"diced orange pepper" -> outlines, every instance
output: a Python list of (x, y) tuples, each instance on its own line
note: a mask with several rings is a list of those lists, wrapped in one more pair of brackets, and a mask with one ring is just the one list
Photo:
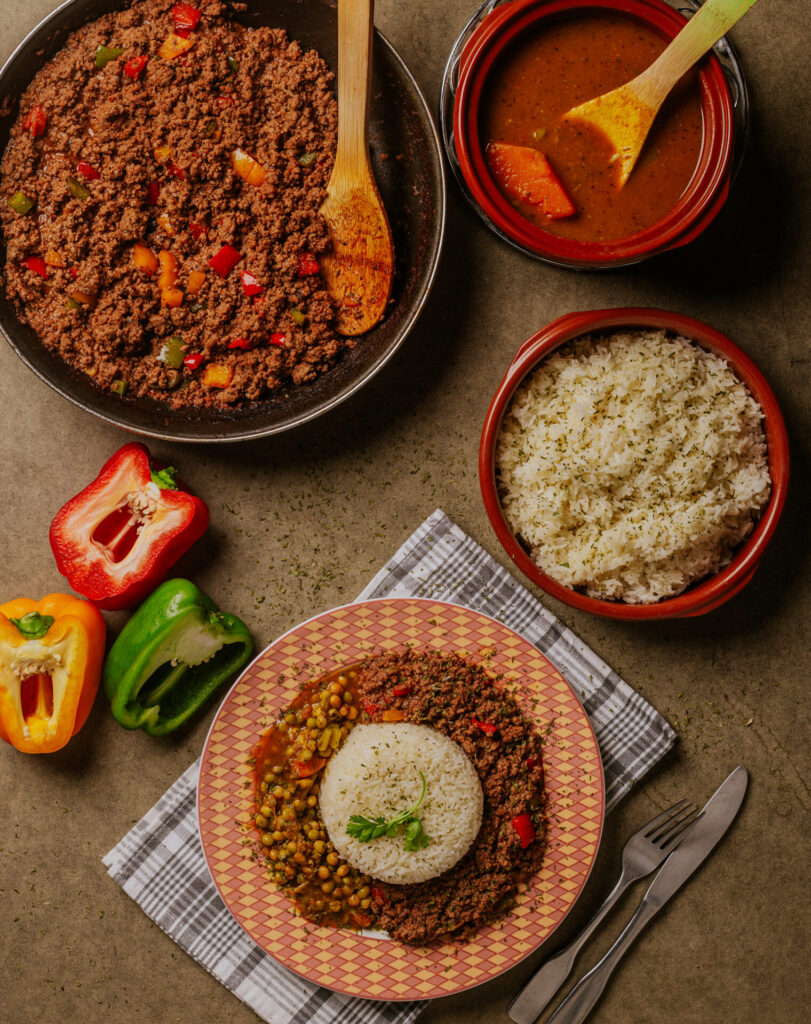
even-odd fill
[(44, 259), (45, 263), (49, 266), (60, 268), (64, 268), (64, 261), (61, 253), (54, 249), (50, 249), (46, 251)]
[(175, 234), (175, 230), (167, 213), (161, 213), (157, 219), (157, 223), (168, 237), (173, 237)]
[(176, 308), (182, 305), (184, 294), (181, 289), (173, 288), (165, 288), (161, 290), (161, 296), (162, 304), (170, 308)]
[(159, 267), (159, 260), (149, 248), (142, 244), (136, 243), (133, 247), (133, 262), (135, 267), (149, 274), (155, 273)]
[(170, 160), (172, 153), (172, 148), (168, 145), (159, 145), (153, 150), (153, 154), (156, 161), (160, 164), (166, 163)]
[(168, 60), (173, 59), (190, 50), (194, 45), (194, 37), (184, 38), (174, 33), (169, 33), (159, 49), (158, 54), (161, 59)]
[(201, 289), (206, 277), (205, 272), (194, 270), (190, 272), (186, 290), (186, 294), (191, 295), (197, 294)]
[(391, 708), (384, 710), (381, 717), (383, 722), (398, 722), (404, 720), (404, 713), (398, 709)]
[(26, 753), (49, 753), (61, 749), (82, 727), (87, 719), (99, 686), (104, 655), (106, 627), (101, 614), (90, 602), (66, 594), (51, 594), (38, 601), (22, 598), (0, 605), (0, 738)]
[(266, 175), (264, 167), (256, 160), (239, 148), (234, 151), (232, 158), (232, 162), (234, 170), (238, 175), (249, 183), (255, 186), (259, 186), (265, 181)]
[(226, 388), (231, 384), (234, 372), (233, 367), (227, 364), (223, 364), (209, 363), (205, 368), (202, 381), (207, 387)]
[(160, 268), (160, 273), (158, 277), (158, 286), (161, 290), (174, 288), (177, 282), (178, 277), (179, 265), (177, 257), (172, 253), (162, 249), (158, 254), (158, 260)]
[(75, 290), (70, 293), (70, 297), (75, 301), (92, 309), (96, 305), (97, 299), (96, 293), (83, 292), (79, 290)]

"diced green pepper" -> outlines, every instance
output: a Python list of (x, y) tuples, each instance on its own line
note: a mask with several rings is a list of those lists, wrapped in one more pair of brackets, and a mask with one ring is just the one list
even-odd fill
[(123, 48), (111, 47), (102, 45), (97, 48), (95, 59), (96, 69), (101, 70), (112, 60), (120, 56), (125, 52)]
[(203, 135), (208, 138), (212, 137), (217, 133), (219, 126), (217, 119), (210, 119), (203, 125)]
[(239, 71), (240, 65), (238, 60), (232, 56), (229, 55), (227, 58), (228, 65), (231, 71), (236, 74)]
[(306, 317), (302, 311), (297, 308), (290, 309), (290, 315), (295, 322), (302, 328), (306, 323)]
[(30, 199), (23, 191), (18, 191), (13, 195), (9, 201), (9, 205), (14, 212), (19, 215), (24, 215), (28, 213), (34, 205), (34, 200)]
[(103, 686), (116, 720), (127, 729), (142, 728), (151, 735), (165, 735), (178, 727), (206, 702), (216, 689), (237, 673), (251, 657), (254, 645), (247, 627), (237, 616), (219, 612), (211, 600), (188, 580), (172, 579), (161, 584), (134, 613), (113, 645), (104, 665)]
[(180, 386), (184, 379), (182, 372), (175, 370), (169, 374), (164, 387), (168, 390), (173, 390)]
[(110, 390), (117, 395), (122, 396), (126, 393), (128, 386), (126, 381), (118, 379), (111, 384)]
[(299, 157), (298, 162), (303, 167), (309, 167), (314, 164), (318, 156), (318, 152), (308, 152)]
[(77, 310), (81, 308), (81, 304), (76, 300), (71, 297), (67, 300), (66, 305), (69, 309)]
[(167, 366), (173, 369), (177, 369), (182, 368), (185, 352), (183, 340), (176, 336), (171, 336), (164, 344), (157, 357), (159, 361), (163, 362)]
[(86, 200), (90, 198), (91, 194), (90, 190), (87, 187), (72, 176), (67, 176), (66, 180), (69, 190), (74, 197), (80, 200)]

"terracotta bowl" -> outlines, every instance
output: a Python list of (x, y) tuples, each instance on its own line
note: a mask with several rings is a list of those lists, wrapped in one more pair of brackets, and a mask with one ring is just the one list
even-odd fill
[[(550, 263), (577, 269), (601, 269), (631, 264), (691, 241), (714, 219), (728, 197), (736, 133), (745, 135), (746, 87), (728, 43), (722, 39), (718, 50), (725, 58), (724, 68), (715, 54), (701, 64), (698, 74), (704, 127), (704, 141), (694, 174), (674, 209), (659, 222), (631, 236), (611, 242), (587, 242), (558, 237), (527, 221), (504, 197), (487, 167), (479, 118), (490, 77), (503, 54), (514, 42), (553, 18), (599, 9), (623, 14), (644, 24), (669, 41), (685, 24), (686, 17), (661, 0), (509, 0), (486, 13), (484, 8), (462, 34), (446, 71), (441, 112), (446, 148), (452, 165), (473, 207), (495, 232), (525, 252)], [(735, 99), (733, 103), (725, 72), (733, 82)]]
[[(604, 617), (629, 620), (656, 619), (702, 615), (720, 606), (741, 590), (752, 577), (775, 530), (785, 502), (789, 477), (788, 439), (783, 417), (770, 386), (749, 357), (718, 330), (687, 316), (657, 309), (621, 308), (568, 314), (549, 323), (521, 345), (497, 390), (486, 415), (480, 443), (479, 466), (480, 484), (486, 511), (501, 544), (516, 566), (536, 585), (567, 605)], [(495, 473), (495, 450), (501, 423), (515, 393), (528, 374), (556, 349), (577, 336), (625, 327), (663, 329), (683, 335), (727, 361), (763, 409), (768, 461), (772, 484), (770, 499), (751, 535), (743, 542), (730, 563), (714, 575), (695, 584), (677, 596), (652, 604), (628, 604), (589, 597), (566, 587), (549, 577), (534, 563), (507, 523), (499, 498)]]

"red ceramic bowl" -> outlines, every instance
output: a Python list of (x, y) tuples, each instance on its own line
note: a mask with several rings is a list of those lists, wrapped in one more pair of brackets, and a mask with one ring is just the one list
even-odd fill
[[(480, 483), (486, 511), (501, 544), (517, 567), (537, 586), (568, 605), (604, 617), (633, 620), (697, 616), (719, 607), (742, 589), (753, 576), (783, 510), (789, 480), (789, 456), (787, 432), (777, 401), (764, 377), (746, 354), (719, 331), (688, 316), (656, 309), (622, 308), (568, 314), (549, 323), (521, 346), (497, 390), (486, 415), (480, 444), (479, 463)], [(586, 596), (557, 583), (535, 564), (514, 535), (505, 518), (498, 494), (495, 475), (496, 443), (502, 420), (518, 387), (546, 356), (567, 342), (583, 334), (605, 331), (623, 327), (665, 329), (688, 338), (724, 359), (748, 388), (763, 410), (768, 462), (772, 485), (770, 500), (754, 529), (725, 568), (673, 598), (646, 605), (607, 601)]]
[(640, 21), (669, 41), (685, 24), (684, 16), (660, 0), (513, 0), (495, 8), (478, 26), (465, 44), (459, 64), (459, 81), (454, 103), (453, 124), (454, 145), (459, 168), (473, 200), (489, 223), (521, 249), (555, 264), (582, 269), (596, 269), (631, 264), (691, 241), (709, 225), (725, 202), (729, 189), (734, 130), (734, 109), (721, 65), (713, 55), (702, 63), (699, 76), (704, 128), (703, 144), (693, 177), (674, 209), (665, 218), (641, 232), (612, 242), (585, 242), (558, 237), (530, 223), (506, 200), (488, 170), (479, 126), (481, 101), (494, 65), (515, 40), (539, 27), (547, 19), (597, 8), (610, 10)]

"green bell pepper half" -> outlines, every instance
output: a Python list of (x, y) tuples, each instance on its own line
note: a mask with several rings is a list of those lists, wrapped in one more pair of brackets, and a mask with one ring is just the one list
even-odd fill
[(253, 641), (246, 625), (236, 616), (218, 611), (213, 602), (187, 579), (172, 579), (161, 584), (134, 613), (111, 648), (104, 665), (103, 686), (116, 720), (127, 729), (143, 728), (150, 735), (166, 735), (182, 724), (227, 680), (236, 674), (249, 660), (253, 652)]

